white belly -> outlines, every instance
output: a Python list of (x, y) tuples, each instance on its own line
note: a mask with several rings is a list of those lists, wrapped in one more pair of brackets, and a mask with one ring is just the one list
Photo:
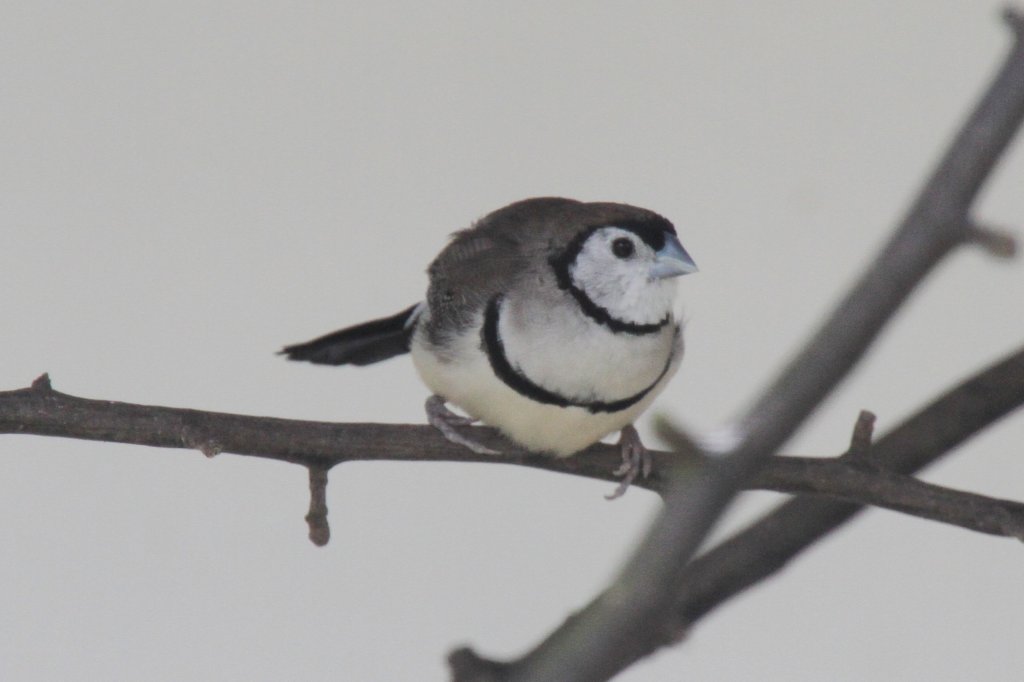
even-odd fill
[[(631, 423), (648, 408), (678, 368), (681, 352), (673, 352), (676, 341), (669, 328), (663, 340), (616, 335), (600, 330), (607, 338), (605, 344), (592, 330), (587, 330), (586, 342), (580, 344), (578, 339), (549, 337), (549, 342), (543, 345), (520, 338), (502, 322), (500, 328), (511, 360), (531, 379), (547, 389), (568, 397), (613, 402), (636, 394), (657, 382), (639, 401), (618, 412), (593, 412), (583, 407), (554, 405), (536, 401), (519, 393), (496, 376), (482, 347), (478, 324), (453, 341), (444, 359), (438, 357), (418, 331), (410, 347), (413, 361), (423, 381), (435, 393), (484, 423), (497, 428), (512, 440), (529, 450), (563, 456), (572, 454)], [(570, 327), (561, 326), (566, 334), (576, 332)], [(666, 363), (671, 353), (673, 358), (666, 371)], [(630, 341), (641, 341), (638, 347)]]

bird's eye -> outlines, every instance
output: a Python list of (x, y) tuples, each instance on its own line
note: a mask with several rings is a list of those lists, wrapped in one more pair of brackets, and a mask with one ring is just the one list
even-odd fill
[(633, 241), (627, 238), (623, 237), (614, 240), (612, 243), (611, 248), (614, 255), (619, 258), (624, 259), (631, 257), (635, 252), (635, 247)]

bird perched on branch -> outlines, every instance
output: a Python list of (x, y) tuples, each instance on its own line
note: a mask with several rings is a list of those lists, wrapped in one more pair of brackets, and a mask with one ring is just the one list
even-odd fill
[[(430, 266), (427, 299), (392, 316), (349, 327), (281, 351), (290, 359), (335, 365), (368, 365), (409, 351), (423, 381), (434, 394), (426, 402), (427, 419), (450, 440), (480, 453), (495, 453), (458, 430), (479, 420), (531, 451), (566, 457), (619, 430), (623, 465), (617, 472), (624, 480), (614, 496), (620, 495), (637, 475), (650, 472), (650, 458), (632, 424), (661, 391), (678, 368), (684, 343), (673, 313), (676, 277), (698, 270), (667, 219), (647, 210), (619, 203), (586, 203), (560, 198), (534, 198), (514, 203), (491, 213), (467, 229), (458, 232)], [(459, 407), (468, 417), (451, 412), (445, 403)]]

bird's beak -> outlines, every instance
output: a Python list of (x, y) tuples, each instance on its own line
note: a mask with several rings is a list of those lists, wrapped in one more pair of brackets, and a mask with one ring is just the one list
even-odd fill
[(659, 279), (673, 277), (693, 273), (698, 271), (696, 264), (681, 244), (675, 235), (667, 234), (664, 246), (657, 252), (655, 261), (649, 272), (652, 279)]

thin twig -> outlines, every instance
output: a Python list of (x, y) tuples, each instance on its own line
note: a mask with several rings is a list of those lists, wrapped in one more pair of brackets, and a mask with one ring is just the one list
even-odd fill
[(976, 225), (969, 225), (968, 230), (968, 238), (970, 242), (982, 248), (991, 256), (1001, 259), (1011, 259), (1016, 256), (1018, 248), (1017, 240), (1015, 236), (1009, 232), (998, 228)]
[[(805, 549), (848, 521), (865, 507), (855, 503), (801, 496), (780, 506), (744, 530), (696, 558), (685, 570), (674, 596), (679, 627), (688, 627), (719, 605), (751, 586), (773, 575)], [(1024, 404), (1024, 351), (1024, 347), (947, 392), (876, 441), (872, 447), (872, 456), (885, 464), (887, 471), (902, 474), (912, 474), (931, 464), (975, 434)]]
[(328, 521), (328, 510), (326, 502), (326, 491), (328, 480), (328, 469), (320, 465), (308, 465), (310, 494), (310, 500), (309, 511), (305, 517), (309, 530), (309, 538), (316, 546), (324, 546), (330, 541), (330, 529)]
[(851, 459), (863, 459), (869, 456), (876, 417), (873, 413), (864, 410), (859, 413), (858, 418), (853, 429), (849, 446), (843, 457)]
[[(227, 445), (226, 451), (310, 464), (313, 501), (320, 487), (313, 472), (336, 462), (357, 458), (378, 459), (489, 461), (438, 437), (430, 426), (329, 424), (231, 415), (76, 398), (53, 390), (45, 374), (31, 388), (0, 393), (0, 432), (77, 437), (184, 449), (178, 430), (197, 422)], [(909, 479), (896, 481), (894, 472), (911, 472), (926, 465), (1024, 402), (1024, 354), (1023, 350), (954, 389), (878, 441), (871, 450), (891, 471), (853, 472), (841, 461), (773, 457), (751, 482), (751, 487), (829, 495), (883, 506), (980, 531), (1020, 536), (1021, 505), (937, 488)], [(775, 513), (690, 563), (672, 599), (676, 636), (720, 603), (779, 570), (795, 555), (861, 510), (860, 504), (803, 496), (780, 507)], [(619, 458), (613, 446), (596, 446), (584, 454), (562, 460), (548, 457), (508, 455), (504, 462), (609, 480)], [(515, 673), (515, 665), (488, 661), (466, 649), (451, 654), (452, 670), (459, 680), (501, 680)], [(665, 485), (659, 474), (677, 454), (655, 452), (655, 475), (643, 483), (656, 489)], [(914, 485), (926, 486), (925, 505), (916, 509), (902, 489)], [(487, 429), (476, 429), (482, 437), (497, 437)], [(373, 446), (352, 448), (352, 441)], [(839, 463), (838, 473), (828, 468)]]
[(749, 487), (781, 492), (820, 495), (843, 501), (883, 508), (987, 534), (1024, 540), (1024, 503), (993, 498), (923, 482), (913, 477), (867, 465), (834, 459), (775, 457), (755, 476)]
[[(427, 425), (349, 424), (276, 419), (79, 398), (54, 390), (45, 374), (29, 388), (0, 393), (0, 432), (83, 438), (208, 452), (208, 445), (216, 441), (225, 452), (297, 463), (309, 468), (310, 507), (307, 519), (314, 544), (325, 544), (329, 538), (326, 501), (327, 471), (343, 461), (432, 461), (477, 462), (523, 466), (610, 482), (618, 481), (614, 472), (620, 457), (617, 446), (598, 444), (571, 458), (555, 458), (523, 452), (484, 427), (473, 427), (473, 437), (501, 445), (502, 454), (480, 456), (441, 437)], [(857, 420), (849, 451), (838, 458), (772, 457), (747, 483), (745, 488), (828, 496), (870, 505), (986, 533), (1019, 537), (1020, 522), (1016, 503), (930, 485), (878, 466), (879, 459), (850, 458), (850, 452), (862, 454), (870, 442), (873, 415), (865, 410)], [(668, 483), (663, 473), (684, 462), (694, 476), (703, 475), (701, 454), (693, 443), (676, 441), (685, 452), (651, 451), (655, 469), (650, 477), (638, 480), (634, 485), (663, 495)], [(976, 398), (975, 386), (968, 382), (953, 392), (953, 400), (970, 401)], [(1016, 386), (1020, 399), (1024, 401), (1024, 381)], [(1017, 376), (1009, 370), (1002, 376), (1012, 382)], [(353, 443), (375, 443), (374, 447), (353, 447)]]

